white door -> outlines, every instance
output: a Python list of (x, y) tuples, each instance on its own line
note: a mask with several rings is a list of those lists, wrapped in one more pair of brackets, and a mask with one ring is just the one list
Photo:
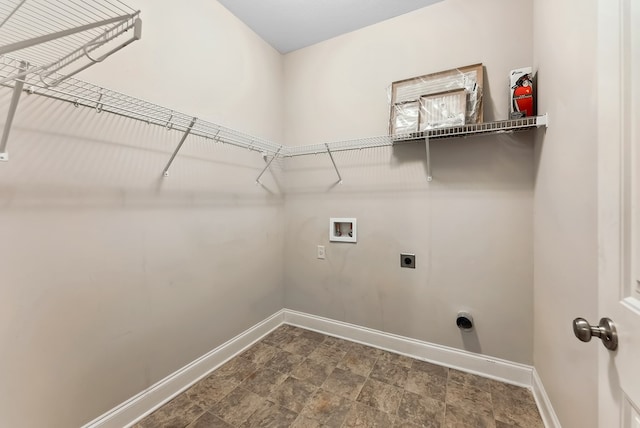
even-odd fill
[[(599, 260), (599, 309), (601, 317), (611, 317), (617, 328), (619, 343), (617, 351), (609, 351), (599, 344), (599, 428), (625, 427), (640, 428), (640, 46), (640, 0), (598, 0), (598, 49), (598, 224)], [(599, 320), (589, 320), (594, 325)]]

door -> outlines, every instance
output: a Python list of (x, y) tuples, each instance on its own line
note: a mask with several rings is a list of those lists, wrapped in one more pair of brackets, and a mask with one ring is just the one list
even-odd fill
[(599, 344), (599, 427), (606, 428), (611, 427), (640, 428), (640, 148), (640, 0), (598, 0), (598, 7), (598, 213), (599, 285), (599, 309), (601, 316), (611, 318), (616, 325), (619, 338), (618, 350), (609, 351)]

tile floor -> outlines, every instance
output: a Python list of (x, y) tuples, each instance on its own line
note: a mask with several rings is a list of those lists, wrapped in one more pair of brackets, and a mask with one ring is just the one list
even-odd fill
[(200, 428), (289, 427), (293, 428), (346, 427), (440, 427), (545, 428), (529, 390), (328, 336), (284, 324), (239, 356), (231, 360), (208, 376), (138, 423), (135, 428), (177, 427)]

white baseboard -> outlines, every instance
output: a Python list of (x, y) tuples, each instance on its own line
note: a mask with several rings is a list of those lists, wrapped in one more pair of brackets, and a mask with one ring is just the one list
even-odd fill
[(280, 310), (273, 315), (180, 369), (118, 406), (83, 426), (82, 428), (120, 428), (132, 425), (170, 400), (215, 369), (230, 359), (239, 354), (283, 323), (284, 319), (284, 310)]
[(493, 357), (485, 356), (449, 347), (417, 340), (347, 323), (286, 309), (284, 309), (284, 322), (304, 328), (408, 356), (414, 358), (495, 379), (504, 382), (530, 388), (532, 387), (532, 367)]
[(553, 408), (550, 400), (545, 390), (541, 380), (535, 368), (533, 368), (532, 375), (532, 386), (533, 394), (542, 418), (547, 428), (561, 428), (559, 420)]
[(283, 309), (189, 364), (108, 412), (85, 425), (81, 428), (118, 428), (132, 425), (164, 404), (227, 361), (240, 353), (284, 323), (296, 326), (423, 360), (532, 389), (541, 414), (547, 428), (561, 428), (541, 381), (533, 367), (405, 337), (347, 323), (291, 310)]

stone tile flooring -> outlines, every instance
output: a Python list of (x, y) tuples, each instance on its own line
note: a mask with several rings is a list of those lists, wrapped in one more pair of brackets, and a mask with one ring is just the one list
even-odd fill
[(289, 427), (294, 428), (339, 427), (404, 427), (507, 428), (511, 427), (544, 428), (533, 397), (529, 390), (328, 336), (284, 324), (239, 356), (230, 361), (137, 424), (135, 428), (177, 427), (200, 428)]

